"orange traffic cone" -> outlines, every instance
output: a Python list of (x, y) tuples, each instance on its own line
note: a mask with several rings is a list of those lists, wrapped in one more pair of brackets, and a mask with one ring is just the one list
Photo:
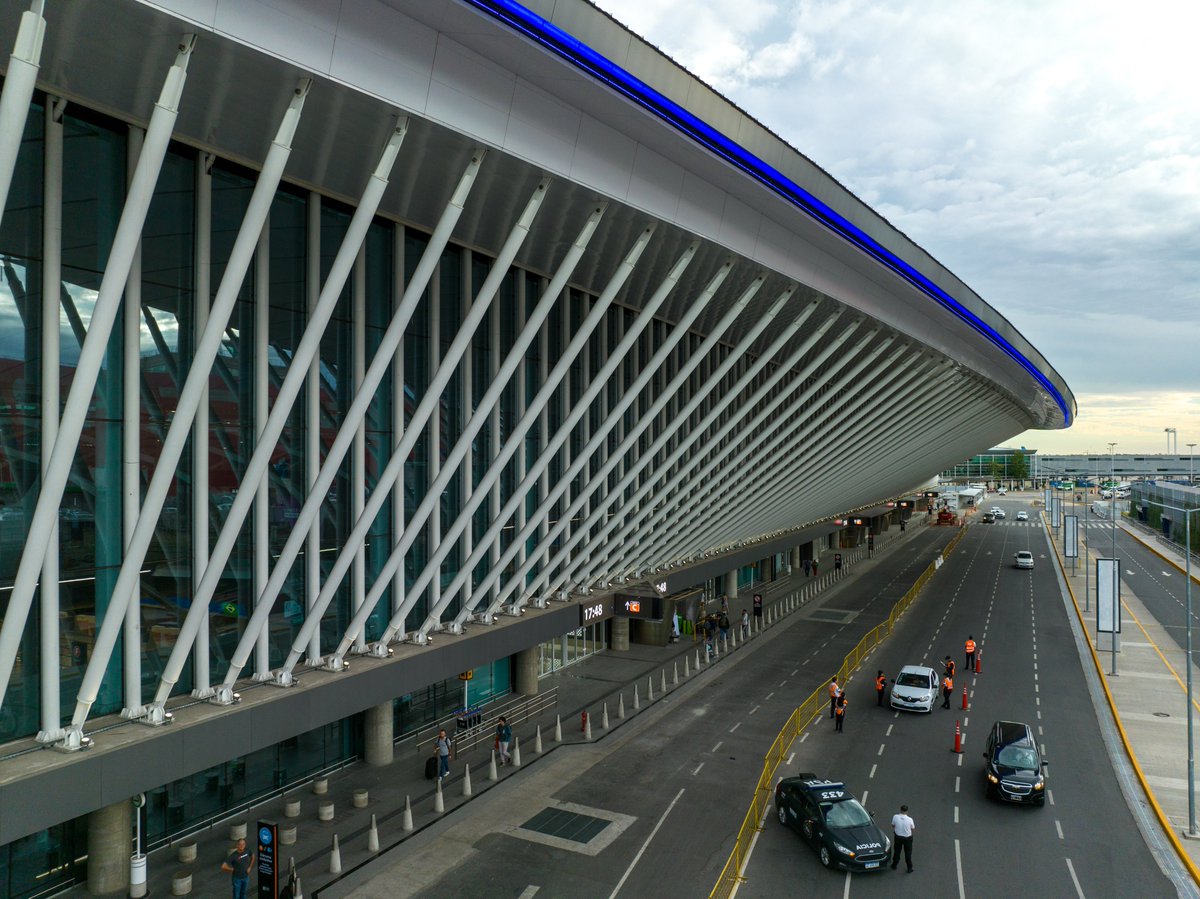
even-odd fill
[(975, 659), (975, 674), (977, 675), (981, 673), (981, 655), (982, 651), (980, 647), (976, 652)]
[(962, 692), (962, 710), (968, 710), (968, 691), (965, 685)]
[(962, 753), (961, 744), (961, 731), (960, 722), (956, 720), (954, 747), (953, 753), (960, 754)]

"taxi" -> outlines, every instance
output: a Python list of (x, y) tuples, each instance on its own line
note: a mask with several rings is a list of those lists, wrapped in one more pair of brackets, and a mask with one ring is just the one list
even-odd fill
[(860, 872), (880, 870), (886, 865), (891, 849), (891, 840), (875, 823), (872, 816), (845, 787), (843, 783), (820, 779), (813, 773), (804, 773), (797, 776), (782, 779), (776, 786), (775, 801), (778, 820), (782, 825), (798, 830), (804, 839), (817, 853), (821, 864), (826, 868)]

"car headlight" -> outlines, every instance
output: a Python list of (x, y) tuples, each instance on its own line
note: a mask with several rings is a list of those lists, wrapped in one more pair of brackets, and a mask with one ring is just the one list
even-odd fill
[(855, 852), (845, 847), (838, 843), (834, 842), (833, 847), (842, 854), (852, 858), (855, 857)]
[(1044, 778), (1039, 777), (1033, 786), (1034, 790), (1040, 791), (1044, 789), (1045, 783)]
[(990, 772), (987, 772), (986, 776), (989, 782), (993, 784), (997, 784), (1000, 780)]

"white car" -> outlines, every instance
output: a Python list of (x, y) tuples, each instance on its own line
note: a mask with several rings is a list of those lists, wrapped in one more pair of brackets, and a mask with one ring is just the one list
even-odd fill
[(1028, 513), (1023, 510), (1016, 512), (1016, 521), (1028, 521)]
[(1001, 519), (1005, 518), (1005, 514), (1004, 510), (999, 507), (993, 506), (990, 511), (993, 516), (997, 519)]
[(1025, 550), (1014, 553), (1015, 567), (1019, 569), (1025, 569), (1032, 570), (1034, 567), (1034, 559), (1033, 555), (1030, 551)]
[(890, 704), (892, 708), (915, 711), (932, 712), (938, 689), (938, 675), (931, 667), (905, 665), (893, 682), (890, 697)]

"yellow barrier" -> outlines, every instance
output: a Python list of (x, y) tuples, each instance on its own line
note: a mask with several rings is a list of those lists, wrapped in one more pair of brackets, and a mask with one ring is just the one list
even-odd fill
[[(733, 850), (710, 895), (710, 899), (726, 899), (744, 879), (741, 874), (750, 846), (764, 819), (771, 802), (775, 771), (786, 756), (788, 748), (808, 724), (825, 709), (828, 698), (822, 685), (794, 710), (772, 744), (764, 759), (763, 770), (757, 783), (752, 801), (737, 836)], [(918, 578), (911, 588), (896, 602), (889, 614), (887, 621), (873, 628), (845, 658), (837, 674), (839, 683), (845, 684), (867, 655), (892, 633), (897, 621), (909, 607), (936, 571), (938, 566), (932, 563)], [(961, 528), (942, 552), (943, 561), (948, 557), (964, 534), (966, 528)]]

